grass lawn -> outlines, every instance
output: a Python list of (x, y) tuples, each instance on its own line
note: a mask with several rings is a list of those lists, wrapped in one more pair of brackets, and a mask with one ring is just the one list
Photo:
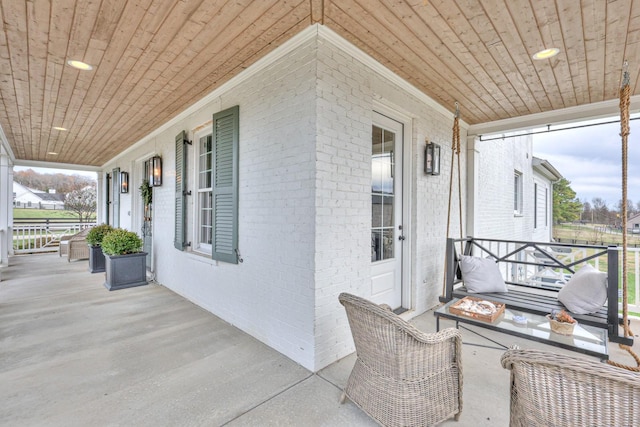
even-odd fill
[(56, 219), (78, 219), (78, 215), (72, 211), (60, 210), (38, 209), (14, 208), (13, 213), (14, 219), (34, 218), (41, 219), (45, 218)]

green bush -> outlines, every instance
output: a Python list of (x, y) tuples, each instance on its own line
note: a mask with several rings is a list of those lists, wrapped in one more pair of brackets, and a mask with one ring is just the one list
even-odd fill
[(143, 244), (142, 240), (136, 233), (119, 228), (117, 228), (105, 235), (102, 241), (102, 249), (104, 254), (112, 256), (129, 254), (141, 252)]
[(87, 243), (92, 246), (100, 246), (105, 235), (114, 230), (113, 227), (107, 224), (101, 224), (91, 228), (87, 234), (86, 239)]

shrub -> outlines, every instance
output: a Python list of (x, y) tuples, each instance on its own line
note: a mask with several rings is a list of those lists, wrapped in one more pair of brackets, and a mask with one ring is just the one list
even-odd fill
[(112, 231), (113, 231), (113, 227), (107, 224), (101, 224), (91, 228), (87, 234), (86, 239), (87, 243), (92, 246), (100, 246), (105, 235)]
[(143, 244), (142, 240), (136, 233), (123, 229), (118, 228), (105, 235), (102, 241), (102, 249), (104, 254), (112, 256), (129, 254), (141, 252)]

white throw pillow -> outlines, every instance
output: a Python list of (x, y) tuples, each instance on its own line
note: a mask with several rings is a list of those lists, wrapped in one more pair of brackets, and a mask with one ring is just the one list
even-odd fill
[(464, 282), (468, 292), (473, 293), (498, 292), (508, 292), (507, 287), (499, 270), (497, 263), (492, 259), (469, 256), (460, 256), (460, 266)]
[(558, 300), (571, 312), (577, 314), (589, 314), (598, 311), (605, 303), (607, 299), (607, 274), (599, 271), (589, 264), (586, 264), (574, 274), (566, 285), (558, 292)]

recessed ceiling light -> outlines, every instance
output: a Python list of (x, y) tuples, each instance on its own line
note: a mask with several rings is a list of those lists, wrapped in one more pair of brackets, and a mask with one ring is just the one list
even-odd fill
[(555, 56), (559, 53), (559, 49), (557, 48), (550, 48), (539, 51), (531, 57), (535, 60), (542, 60), (551, 58)]
[(75, 60), (69, 60), (68, 59), (67, 64), (77, 69), (81, 70), (85, 70), (90, 71), (88, 70), (93, 70), (93, 66), (90, 65), (81, 61)]
[(58, 155), (58, 153), (56, 152), (49, 152), (46, 154), (53, 155)]
[(61, 131), (66, 131), (69, 129), (62, 127), (54, 126), (53, 129)]

